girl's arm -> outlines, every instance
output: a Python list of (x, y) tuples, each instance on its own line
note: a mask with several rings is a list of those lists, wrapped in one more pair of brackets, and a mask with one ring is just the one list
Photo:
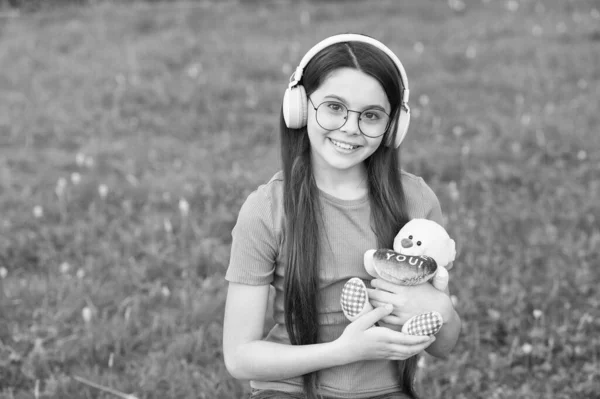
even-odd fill
[(269, 290), (269, 285), (255, 286), (230, 283), (225, 311), (223, 344), (225, 364), (232, 376), (239, 379), (277, 380), (295, 377), (317, 370), (361, 360), (376, 359), (402, 360), (422, 351), (435, 340), (429, 337), (412, 336), (381, 327), (373, 327), (374, 323), (391, 313), (392, 308), (380, 307), (364, 315), (349, 325), (337, 340), (326, 343), (299, 346), (274, 343), (262, 340)]
[(436, 341), (425, 350), (431, 355), (442, 359), (446, 359), (451, 351), (456, 346), (461, 329), (461, 319), (453, 307), (450, 313), (452, 315), (448, 319), (444, 319), (444, 323), (441, 329), (436, 335)]

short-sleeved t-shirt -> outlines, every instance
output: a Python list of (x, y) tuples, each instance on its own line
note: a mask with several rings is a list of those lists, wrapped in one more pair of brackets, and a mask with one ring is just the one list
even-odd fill
[[(283, 174), (279, 171), (268, 183), (260, 186), (250, 194), (240, 210), (237, 222), (232, 232), (232, 244), (230, 262), (225, 278), (231, 282), (253, 285), (272, 285), (276, 288), (273, 308), (275, 324), (264, 340), (284, 344), (290, 344), (284, 321), (283, 285), (286, 261), (283, 246)], [(371, 227), (369, 196), (354, 200), (341, 200), (320, 190), (320, 198), (323, 226), (319, 239), (319, 300), (318, 304), (319, 342), (329, 342), (338, 338), (349, 323), (341, 309), (340, 298), (343, 285), (352, 277), (359, 277), (367, 281), (372, 279), (363, 266), (364, 251), (377, 248), (377, 239)], [(352, 363), (319, 371), (320, 392), (328, 397), (359, 398), (401, 391), (396, 363), (388, 360), (379, 360)], [(424, 218), (443, 224), (440, 204), (435, 194), (422, 178), (403, 171), (401, 176), (409, 219)], [(289, 392), (302, 391), (302, 377), (277, 381), (251, 381), (251, 387), (258, 389), (272, 389)]]

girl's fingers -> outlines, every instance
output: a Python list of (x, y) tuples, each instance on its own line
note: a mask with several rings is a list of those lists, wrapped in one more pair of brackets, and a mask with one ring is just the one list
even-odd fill
[(393, 325), (400, 326), (404, 324), (402, 320), (398, 317), (393, 315), (388, 315), (390, 316), (386, 316), (381, 319), (384, 323), (387, 323)]
[(368, 312), (361, 316), (350, 324), (360, 329), (365, 330), (371, 327), (378, 321), (384, 317), (390, 314), (393, 309), (393, 306), (389, 305), (378, 307)]
[(413, 356), (422, 352), (435, 341), (435, 339), (431, 339), (427, 341), (427, 342), (411, 346), (397, 345), (393, 344), (389, 346), (390, 352), (394, 354), (396, 358), (404, 359)]
[(385, 328), (381, 328), (381, 338), (387, 342), (392, 345), (408, 346), (412, 346), (424, 344), (435, 341), (435, 337), (418, 335), (411, 335)]
[(388, 291), (388, 292), (396, 294), (400, 293), (400, 292), (405, 289), (400, 285), (394, 284), (382, 279), (373, 279), (371, 282), (371, 286), (380, 290)]
[(367, 293), (369, 297), (370, 302), (375, 306), (374, 301), (381, 303), (392, 303), (399, 299), (397, 295), (390, 292), (367, 288)]

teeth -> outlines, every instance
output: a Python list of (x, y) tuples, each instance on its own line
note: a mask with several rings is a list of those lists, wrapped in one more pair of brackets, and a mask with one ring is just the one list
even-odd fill
[(354, 146), (339, 142), (336, 141), (331, 139), (332, 143), (338, 147), (343, 148), (341, 149), (351, 150), (356, 148), (359, 146)]

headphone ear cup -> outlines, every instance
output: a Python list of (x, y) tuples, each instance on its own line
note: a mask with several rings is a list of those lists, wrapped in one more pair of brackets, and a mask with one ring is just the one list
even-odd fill
[[(402, 142), (405, 137), (408, 130), (409, 125), (410, 121), (410, 110), (406, 110), (403, 108), (401, 108), (400, 113), (398, 119), (394, 122), (390, 128), (390, 131), (396, 130), (395, 135), (395, 140), (393, 144), (393, 148), (398, 148)], [(391, 137), (386, 144), (387, 146), (391, 147)]]
[(287, 89), (284, 95), (283, 102), (283, 115), (287, 127), (291, 129), (298, 129), (306, 126), (307, 120), (307, 102), (308, 102), (305, 90), (302, 85), (298, 85)]

